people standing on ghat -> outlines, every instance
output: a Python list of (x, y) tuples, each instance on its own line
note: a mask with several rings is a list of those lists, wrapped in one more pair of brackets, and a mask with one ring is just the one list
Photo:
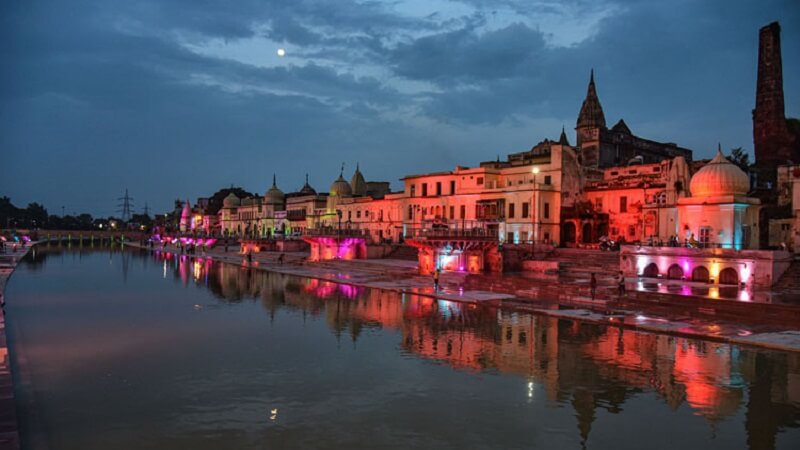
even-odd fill
[(620, 297), (624, 296), (626, 292), (625, 282), (625, 278), (623, 272), (619, 270), (618, 279), (618, 292)]
[(284, 259), (284, 253), (281, 253), (278, 258), (278, 260), (279, 264), (283, 265)]
[(439, 286), (440, 270), (441, 269), (437, 268), (433, 275), (434, 287), (435, 291), (437, 291), (439, 290)]
[(595, 274), (596, 273), (591, 273), (590, 285), (591, 299), (594, 300), (595, 298), (596, 291), (597, 285), (597, 280)]

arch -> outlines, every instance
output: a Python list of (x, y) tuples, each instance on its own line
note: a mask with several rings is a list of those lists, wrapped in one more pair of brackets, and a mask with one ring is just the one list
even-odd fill
[(596, 234), (595, 235), (599, 237), (608, 235), (608, 224), (604, 222), (602, 222), (597, 224), (595, 228), (596, 232)]
[(739, 279), (738, 274), (736, 270), (732, 268), (725, 268), (720, 272), (719, 277), (719, 284), (739, 284)]
[(667, 278), (672, 279), (681, 279), (684, 275), (683, 269), (677, 264), (672, 264), (669, 268), (667, 272)]
[(692, 281), (701, 282), (708, 282), (710, 277), (708, 269), (703, 266), (699, 266), (692, 270)]
[(592, 224), (590, 223), (584, 223), (582, 227), (582, 233), (581, 239), (582, 243), (587, 244), (592, 243), (593, 241)]
[(570, 221), (567, 221), (562, 224), (562, 242), (567, 243), (576, 243), (576, 226), (574, 222)]
[(659, 271), (658, 266), (654, 263), (650, 263), (644, 268), (643, 275), (645, 277), (651, 278), (655, 278), (659, 276)]

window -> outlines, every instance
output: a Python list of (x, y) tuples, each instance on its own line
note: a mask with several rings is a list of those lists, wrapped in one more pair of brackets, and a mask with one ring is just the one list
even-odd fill
[(543, 212), (543, 216), (545, 219), (549, 219), (550, 213), (550, 206), (548, 202), (546, 202), (544, 203)]
[(410, 188), (410, 195), (411, 197), (415, 197), (416, 189), (416, 185), (412, 184)]
[(449, 217), (450, 219), (454, 219), (455, 217), (455, 210), (454, 206), (450, 206), (450, 212)]
[(635, 236), (636, 232), (636, 228), (634, 225), (630, 225), (629, 227), (628, 225), (628, 235), (631, 236)]
[(461, 219), (465, 219), (466, 213), (466, 205), (461, 205), (460, 208), (460, 217)]
[(482, 177), (478, 177), (477, 180), (477, 185), (483, 185), (484, 183), (484, 178)]
[(414, 206), (410, 205), (408, 207), (408, 220), (413, 220), (413, 207)]
[(599, 197), (595, 199), (595, 210), (600, 211), (601, 211), (603, 207), (603, 203), (602, 198)]
[(453, 180), (451, 180), (450, 183), (450, 194), (453, 195), (455, 194), (456, 190), (456, 182)]
[(529, 216), (529, 203), (527, 202), (523, 202), (522, 205), (522, 218), (528, 218)]
[(701, 227), (699, 231), (700, 237), (699, 235), (699, 240), (701, 244), (705, 247), (710, 242), (711, 228), (712, 227)]
[(544, 178), (544, 184), (547, 185), (551, 185), (552, 182), (551, 177), (550, 175), (546, 175)]
[(515, 205), (514, 203), (510, 203), (509, 206), (508, 214), (508, 218), (514, 218), (515, 214)]
[(422, 196), (425, 197), (428, 195), (428, 191), (427, 187), (428, 187), (427, 183), (424, 183), (420, 186), (422, 186)]
[(356, 212), (356, 218), (359, 219), (361, 218), (361, 212), (362, 211), (358, 210)]
[(436, 182), (436, 195), (438, 196), (442, 195), (442, 183), (440, 182)]
[(627, 198), (626, 196), (622, 196), (621, 198), (620, 196), (619, 207), (619, 212), (622, 213), (626, 213), (627, 211)]
[(657, 166), (653, 168), (653, 172), (660, 172), (661, 170), (660, 166)]
[(613, 176), (617, 176), (618, 174), (618, 172), (617, 171), (614, 171), (610, 172), (610, 175)]
[(348, 220), (349, 222), (352, 218), (352, 211), (350, 210), (348, 210)]

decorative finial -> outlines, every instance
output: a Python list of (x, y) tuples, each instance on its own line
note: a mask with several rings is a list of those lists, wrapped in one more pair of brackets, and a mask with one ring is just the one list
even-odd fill
[(593, 68), (591, 68), (590, 75), (590, 83), (594, 83), (594, 73)]
[(721, 142), (718, 141), (718, 152), (721, 153), (722, 153), (721, 146)]
[(276, 187), (276, 175), (274, 172), (273, 177), (273, 187)]
[(356, 172), (359, 172), (360, 170), (360, 165), (358, 161), (357, 163)]
[(306, 173), (305, 176), (305, 184), (308, 185), (308, 173)]

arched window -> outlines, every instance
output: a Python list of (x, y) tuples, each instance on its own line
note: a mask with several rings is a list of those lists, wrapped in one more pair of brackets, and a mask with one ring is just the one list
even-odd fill
[(738, 274), (736, 270), (732, 268), (726, 268), (720, 272), (719, 277), (719, 284), (739, 284), (739, 279)]
[(701, 282), (709, 282), (709, 273), (708, 269), (702, 266), (700, 266), (695, 268), (692, 272), (692, 281)]
[(680, 279), (684, 276), (683, 270), (678, 264), (674, 264), (669, 267), (668, 271), (667, 276), (670, 279)]
[(654, 278), (658, 277), (659, 273), (659, 271), (658, 267), (655, 263), (651, 263), (645, 267), (643, 272), (643, 276), (646, 277), (650, 278)]

